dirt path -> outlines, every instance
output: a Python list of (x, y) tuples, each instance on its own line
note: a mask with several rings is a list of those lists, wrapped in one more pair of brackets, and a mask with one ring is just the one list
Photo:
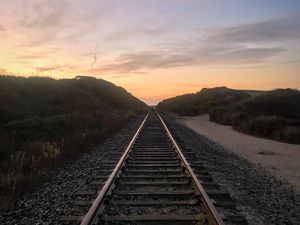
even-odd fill
[(300, 145), (289, 144), (270, 140), (256, 137), (241, 133), (234, 130), (229, 126), (225, 126), (209, 121), (209, 115), (200, 115), (202, 116), (190, 117), (182, 117), (177, 119), (179, 121), (195, 131), (224, 146), (239, 155), (254, 163), (259, 164), (271, 173), (280, 179), (289, 183), (298, 191), (300, 192)]

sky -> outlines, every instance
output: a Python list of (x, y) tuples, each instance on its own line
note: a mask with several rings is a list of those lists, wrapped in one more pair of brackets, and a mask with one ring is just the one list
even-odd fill
[(152, 106), (163, 99), (182, 94), (195, 92), (205, 87), (225, 86), (238, 89), (270, 90), (276, 88), (300, 88), (300, 0), (150, 0), (0, 0), (0, 74), (12, 74), (22, 76), (35, 76), (59, 78), (71, 78), (77, 75), (90, 75), (110, 81), (125, 88), (134, 95)]

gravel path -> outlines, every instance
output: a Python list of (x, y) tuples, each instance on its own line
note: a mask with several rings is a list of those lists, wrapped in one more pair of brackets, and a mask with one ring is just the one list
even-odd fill
[(280, 181), (271, 175), (262, 168), (257, 165), (250, 163), (244, 159), (232, 153), (225, 148), (188, 128), (172, 119), (168, 118), (167, 123), (172, 129), (185, 143), (186, 147), (196, 150), (205, 163), (208, 169), (213, 177), (215, 182), (221, 185), (223, 189), (228, 191), (236, 202), (242, 214), (246, 217), (250, 224), (257, 225), (300, 225), (300, 194), (289, 188)]
[(70, 204), (72, 194), (82, 190), (85, 188), (85, 183), (89, 177), (97, 172), (97, 168), (101, 168), (102, 160), (112, 152), (118, 149), (124, 149), (128, 144), (133, 135), (143, 118), (143, 116), (141, 116), (128, 123), (126, 127), (108, 139), (88, 154), (86, 154), (74, 162), (71, 162), (51, 173), (47, 182), (43, 183), (37, 191), (27, 195), (16, 203), (14, 208), (1, 214), (0, 217), (0, 224), (14, 225), (44, 225), (57, 224), (56, 220), (57, 216), (61, 215), (63, 210), (67, 208)]

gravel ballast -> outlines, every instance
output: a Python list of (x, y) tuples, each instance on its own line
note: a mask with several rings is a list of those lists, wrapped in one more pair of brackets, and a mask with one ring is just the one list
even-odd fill
[[(250, 163), (244, 159), (232, 153), (223, 147), (213, 142), (205, 137), (178, 123), (174, 119), (168, 118), (167, 125), (171, 128), (170, 131), (180, 137), (188, 148), (194, 149), (205, 164), (205, 166), (210, 172), (215, 182), (221, 185), (222, 189), (228, 191), (237, 204), (239, 210), (247, 219), (250, 225), (300, 225), (299, 211), (300, 205), (300, 195), (275, 178), (258, 166)], [(86, 188), (86, 184), (91, 176), (95, 176), (101, 167), (103, 161), (111, 152), (123, 149), (127, 146), (134, 133), (144, 117), (141, 116), (133, 120), (122, 130), (108, 139), (93, 150), (75, 161), (68, 163), (63, 167), (51, 172), (50, 178), (45, 182), (34, 192), (25, 196), (20, 200), (16, 204), (12, 209), (3, 213), (0, 217), (0, 225), (5, 224), (10, 225), (14, 224), (19, 225), (37, 224), (54, 225), (58, 224), (57, 217), (63, 214), (62, 212), (70, 206), (73, 194)]]
[(14, 225), (33, 225), (44, 224), (42, 225), (58, 224), (57, 217), (62, 215), (64, 210), (70, 206), (73, 194), (86, 188), (85, 186), (89, 178), (95, 175), (101, 166), (103, 161), (111, 152), (123, 149), (127, 146), (136, 130), (145, 116), (139, 116), (131, 121), (121, 130), (107, 139), (89, 153), (83, 155), (78, 159), (72, 162), (67, 163), (62, 167), (55, 170), (49, 173), (47, 181), (40, 185), (40, 187), (34, 192), (26, 195), (16, 203), (13, 208), (4, 212), (0, 216), (0, 224)]
[(228, 191), (237, 204), (238, 209), (246, 218), (250, 224), (257, 225), (300, 225), (300, 194), (295, 191), (287, 185), (274, 177), (258, 165), (253, 164), (242, 158), (232, 153), (229, 150), (199, 134), (179, 123), (170, 117), (167, 117), (167, 125), (171, 128), (172, 132), (179, 136), (180, 139), (183, 140), (186, 147), (194, 150), (205, 163), (205, 167), (209, 170), (215, 182), (221, 185), (222, 189)]

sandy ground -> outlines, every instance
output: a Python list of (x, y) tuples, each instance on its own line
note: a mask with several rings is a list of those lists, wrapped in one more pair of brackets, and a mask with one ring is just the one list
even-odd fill
[(229, 126), (225, 126), (209, 121), (209, 115), (200, 115), (202, 116), (188, 117), (182, 117), (177, 119), (179, 121), (195, 131), (224, 146), (235, 153), (256, 164), (260, 165), (272, 174), (282, 180), (291, 184), (296, 190), (300, 192), (300, 145), (284, 143), (252, 136), (235, 131)]

